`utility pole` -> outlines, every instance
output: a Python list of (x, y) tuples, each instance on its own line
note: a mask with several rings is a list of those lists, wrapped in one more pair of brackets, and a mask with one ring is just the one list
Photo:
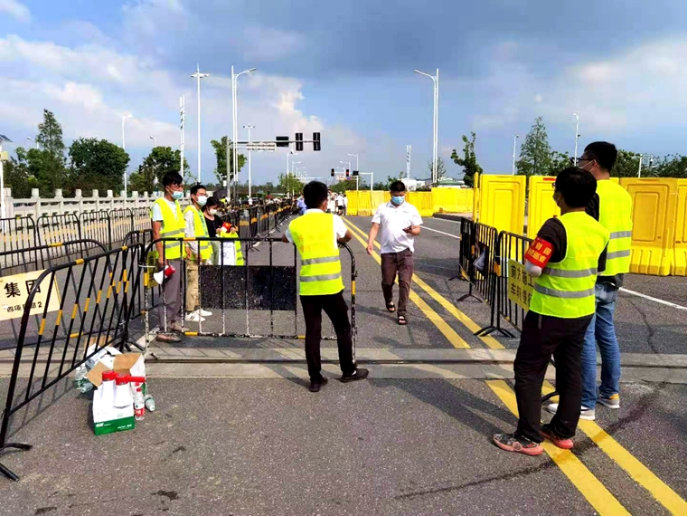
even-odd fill
[(580, 135), (579, 134), (579, 117), (578, 113), (573, 113), (573, 115), (576, 119), (576, 132), (575, 137), (574, 158), (574, 166), (577, 166), (578, 154), (578, 140)]
[(206, 78), (210, 75), (207, 73), (200, 73), (200, 69), (197, 63), (197, 69), (196, 73), (190, 76), (197, 79), (197, 108), (198, 112), (197, 116), (198, 126), (197, 131), (198, 137), (197, 164), (197, 181), (200, 185), (201, 179), (201, 97), (200, 82), (202, 78)]
[(432, 178), (433, 186), (437, 181), (438, 142), (438, 123), (439, 113), (438, 109), (439, 101), (439, 70), (437, 67), (435, 76), (426, 73), (418, 70), (413, 71), (419, 74), (428, 77), (433, 80), (433, 158), (433, 163)]
[(184, 159), (185, 137), (185, 132), (184, 128), (185, 122), (185, 96), (182, 95), (180, 98), (180, 174), (183, 178), (184, 174)]
[(513, 143), (512, 162), (512, 175), (515, 175), (515, 171), (516, 145), (516, 141), (519, 137), (516, 134), (513, 139)]
[[(248, 197), (251, 198), (252, 192), (252, 183), (251, 162), (251, 157), (252, 153), (251, 150), (248, 150)], [(248, 143), (250, 148), (251, 140), (251, 129), (256, 128), (250, 124), (247, 124), (242, 127), (248, 130)]]
[(406, 178), (410, 180), (411, 164), (411, 160), (412, 146), (407, 144), (406, 149)]

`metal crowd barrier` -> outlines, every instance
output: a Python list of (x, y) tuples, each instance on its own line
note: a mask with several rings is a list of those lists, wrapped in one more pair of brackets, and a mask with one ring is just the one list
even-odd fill
[[(521, 291), (521, 287), (516, 284), (521, 283), (520, 278), (517, 283), (508, 281), (521, 273), (520, 269), (510, 267), (510, 261), (515, 261), (522, 265), (525, 264), (525, 253), (533, 240), (522, 235), (501, 231), (498, 238), (499, 246), (496, 259), (500, 266), (496, 277), (497, 287), (497, 313), (513, 326), (517, 330), (521, 333), (524, 318), (528, 310), (523, 307), (529, 305), (529, 296)], [(520, 298), (525, 300), (520, 304), (515, 303), (512, 298)]]
[[(17, 316), (21, 314), (21, 322), (0, 430), (0, 451), (12, 448), (23, 450), (31, 449), (30, 445), (10, 442), (10, 419), (22, 409), (26, 420), (29, 403), (54, 386), (106, 345), (122, 349), (129, 346), (128, 323), (131, 305), (126, 302), (131, 282), (138, 282), (138, 263), (140, 256), (135, 249), (122, 247), (52, 267), (42, 272), (26, 286), (19, 284), (12, 286), (18, 290), (26, 287), (30, 292), (14, 308)], [(0, 473), (16, 481), (18, 476), (0, 463)], [(9, 313), (10, 307), (1, 307)]]
[[(194, 326), (194, 330), (187, 330), (184, 334), (188, 336), (299, 339), (303, 338), (298, 325), (298, 260), (295, 246), (283, 242), (278, 238), (265, 237), (256, 239), (212, 239), (206, 238), (162, 239), (148, 243), (142, 257), (148, 256), (155, 248), (156, 243), (163, 242), (163, 254), (176, 245), (183, 247), (190, 243), (219, 242), (221, 250), (216, 264), (201, 264), (197, 266), (198, 281), (190, 281), (188, 260), (181, 265), (185, 270), (174, 272), (181, 275), (179, 292), (173, 295), (181, 297), (181, 317), (195, 308), (187, 307), (187, 296), (191, 282), (195, 287), (199, 307), (215, 313), (206, 320), (196, 323), (184, 322), (185, 326)], [(150, 301), (150, 289), (145, 289), (145, 330), (147, 346), (155, 336), (154, 327), (158, 332), (167, 328), (169, 323), (164, 306), (173, 302), (163, 287), (159, 302), (163, 306), (157, 317)], [(347, 251), (350, 263), (351, 323), (355, 335), (355, 313), (356, 267), (354, 255), (348, 245), (339, 245)], [(234, 246), (237, 241), (241, 243), (243, 248), (244, 266), (225, 265), (224, 246)], [(248, 254), (245, 250), (254, 244), (260, 245), (257, 250), (267, 253)], [(278, 246), (283, 252), (275, 259), (274, 251)], [(335, 340), (336, 336), (325, 336), (325, 340)]]
[(0, 240), (0, 252), (5, 252), (34, 247), (38, 245), (34, 220), (30, 215), (26, 216), (18, 216), (14, 218), (10, 218), (0, 219), (0, 233), (2, 237)]
[(49, 215), (45, 214), (38, 218), (35, 226), (39, 245), (57, 244), (62, 242), (78, 240), (81, 238), (80, 224), (79, 217), (74, 213), (66, 213), (62, 214), (55, 214)]

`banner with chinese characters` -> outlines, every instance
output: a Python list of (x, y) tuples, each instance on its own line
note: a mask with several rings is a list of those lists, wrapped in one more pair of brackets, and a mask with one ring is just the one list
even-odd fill
[[(0, 277), (0, 321), (21, 318), (23, 314), (25, 305), (29, 294), (39, 276), (44, 272), (42, 270), (22, 274)], [(48, 296), (51, 275), (47, 275), (43, 280), (32, 300), (30, 311), (30, 315), (43, 314), (47, 307), (48, 312), (59, 310), (60, 302), (57, 284), (54, 279), (49, 301)]]
[(508, 283), (508, 296), (511, 301), (525, 310), (529, 310), (530, 303), (535, 279), (527, 274), (524, 264), (510, 258), (509, 262)]

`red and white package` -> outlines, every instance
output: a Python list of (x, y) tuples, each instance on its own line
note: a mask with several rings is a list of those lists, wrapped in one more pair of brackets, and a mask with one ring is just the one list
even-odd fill
[(525, 255), (526, 260), (535, 265), (542, 268), (546, 266), (550, 259), (553, 251), (553, 245), (547, 241), (538, 237), (531, 243)]

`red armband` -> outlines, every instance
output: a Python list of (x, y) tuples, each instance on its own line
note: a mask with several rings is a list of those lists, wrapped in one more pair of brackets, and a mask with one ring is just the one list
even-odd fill
[(525, 254), (526, 260), (535, 265), (542, 268), (546, 266), (550, 259), (554, 248), (552, 244), (538, 237), (531, 243), (531, 244)]

